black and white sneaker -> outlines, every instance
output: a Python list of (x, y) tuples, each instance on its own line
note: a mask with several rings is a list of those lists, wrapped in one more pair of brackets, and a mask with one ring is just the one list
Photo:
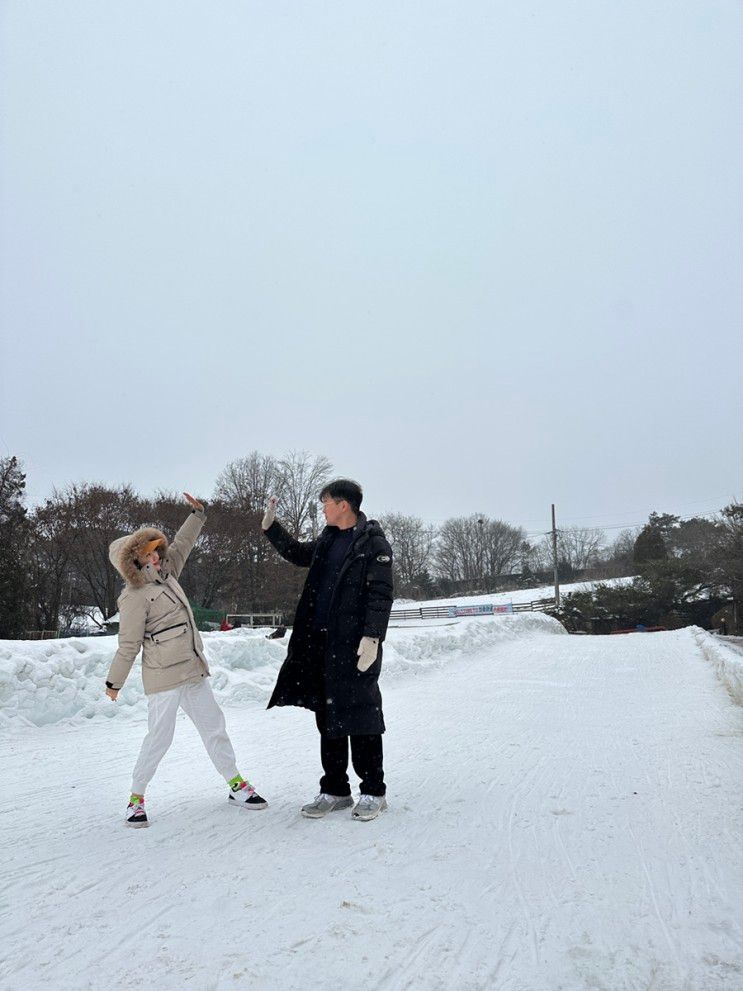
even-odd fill
[(148, 827), (149, 824), (144, 806), (144, 798), (132, 795), (129, 802), (126, 812), (125, 821), (125, 825), (135, 828), (139, 828)]
[(247, 781), (242, 781), (232, 787), (228, 799), (230, 804), (241, 808), (258, 810), (268, 808), (267, 801), (257, 794), (254, 787)]

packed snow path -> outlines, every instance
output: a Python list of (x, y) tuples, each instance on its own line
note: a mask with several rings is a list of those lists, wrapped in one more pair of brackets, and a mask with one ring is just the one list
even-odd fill
[(128, 831), (120, 822), (134, 760), (145, 728), (139, 717), (4, 731), (0, 839), (3, 849), (0, 987), (12, 989), (210, 989), (427, 989), (507, 991), (740, 991), (743, 987), (743, 816), (741, 806), (743, 717), (689, 631), (618, 637), (539, 636), (508, 640), (475, 655), (455, 657), (438, 667), (384, 680), (389, 811), (372, 823), (353, 823), (346, 811), (315, 822), (300, 818), (297, 807), (317, 792), (317, 740), (311, 714), (293, 709), (265, 711), (257, 703), (226, 709), (241, 766), (271, 803), (265, 813), (234, 810), (186, 718), (147, 795), (152, 828)]

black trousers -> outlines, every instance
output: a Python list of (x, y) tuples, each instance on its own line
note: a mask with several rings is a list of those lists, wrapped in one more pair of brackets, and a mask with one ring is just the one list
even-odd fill
[(382, 735), (353, 735), (349, 737), (329, 738), (325, 732), (325, 711), (317, 711), (316, 721), (320, 736), (321, 761), (324, 773), (320, 780), (320, 790), (325, 793), (337, 796), (351, 795), (351, 789), (348, 775), (349, 745), (350, 738), (351, 757), (354, 770), (360, 779), (360, 790), (362, 794), (381, 796), (386, 794), (386, 787), (384, 781)]
[[(360, 780), (360, 793), (381, 797), (387, 792), (384, 780), (382, 735), (353, 735), (344, 737), (328, 738), (327, 733), (325, 707), (321, 706), (316, 711), (316, 722), (320, 736), (321, 763), (324, 773), (320, 780), (320, 791), (337, 796), (351, 795), (348, 773), (349, 751), (349, 739), (353, 767)], [(324, 681), (324, 661), (326, 638), (324, 631), (313, 631), (311, 648), (317, 666), (318, 682), (323, 686), (318, 693), (321, 699), (325, 698)]]

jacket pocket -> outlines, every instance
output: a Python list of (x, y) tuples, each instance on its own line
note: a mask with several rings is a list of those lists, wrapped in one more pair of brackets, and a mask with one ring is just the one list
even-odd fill
[(151, 637), (154, 643), (159, 644), (172, 640), (182, 635), (188, 631), (188, 624), (184, 622), (151, 634)]
[[(175, 613), (181, 608), (183, 608), (181, 604), (173, 593), (161, 586), (153, 589), (150, 593), (148, 589), (148, 596), (150, 601), (148, 610), (151, 623), (156, 624), (160, 622), (168, 616)], [(166, 622), (161, 625), (167, 625)]]
[(163, 669), (188, 661), (195, 657), (192, 641), (188, 635), (189, 625), (184, 622), (174, 626), (158, 631), (151, 635), (145, 642), (145, 646), (150, 648), (145, 651), (144, 662), (147, 666)]

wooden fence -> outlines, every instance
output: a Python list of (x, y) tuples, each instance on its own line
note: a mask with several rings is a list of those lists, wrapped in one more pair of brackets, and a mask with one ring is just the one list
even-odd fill
[[(493, 615), (537, 611), (545, 611), (554, 606), (554, 600), (550, 598), (521, 603), (494, 604), (494, 611), (486, 613), (457, 613), (458, 609), (466, 610), (472, 607), (454, 603), (435, 606), (407, 607), (403, 609), (393, 609), (390, 616), (390, 620), (404, 620), (446, 618), (458, 618), (462, 616), (477, 615)], [(497, 608), (503, 605), (508, 608), (502, 609)]]

